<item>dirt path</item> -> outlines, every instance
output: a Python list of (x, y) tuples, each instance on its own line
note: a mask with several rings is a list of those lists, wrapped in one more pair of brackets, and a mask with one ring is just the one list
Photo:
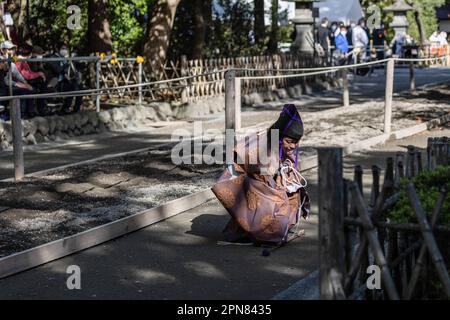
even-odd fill
[[(217, 240), (222, 240), (221, 231), (228, 218), (224, 209), (214, 200), (167, 220), (120, 238), (28, 271), (0, 280), (0, 299), (36, 298), (45, 299), (116, 299), (120, 298), (133, 299), (268, 299), (281, 292), (309, 273), (317, 268), (317, 170), (310, 170), (306, 174), (313, 203), (311, 220), (303, 225), (306, 230), (306, 236), (273, 253), (270, 257), (262, 257), (260, 248), (244, 246), (217, 246)], [(377, 163), (383, 169), (386, 157), (404, 149), (406, 145), (413, 144), (424, 149), (428, 136), (450, 136), (450, 126), (441, 130), (435, 130), (397, 141), (391, 141), (368, 152), (355, 154), (345, 159), (344, 175), (350, 179), (353, 175), (354, 164), (362, 164), (364, 171), (364, 190), (367, 198), (370, 191), (370, 166)], [(68, 290), (66, 286), (66, 267), (74, 264), (81, 267), (81, 290)]]

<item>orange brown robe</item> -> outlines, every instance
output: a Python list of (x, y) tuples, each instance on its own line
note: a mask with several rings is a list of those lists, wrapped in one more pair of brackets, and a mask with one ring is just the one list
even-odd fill
[(268, 164), (251, 164), (250, 159), (255, 159), (255, 155), (259, 152), (267, 152), (268, 148), (266, 142), (267, 132), (252, 136), (247, 140), (239, 141), (235, 149), (235, 160), (233, 164), (228, 166), (212, 189), (218, 199), (230, 214), (231, 218), (224, 231), (226, 241), (237, 241), (247, 237), (255, 242), (267, 242), (278, 243), (286, 241), (289, 229), (298, 222), (300, 215), (305, 217), (309, 214), (310, 206), (309, 197), (304, 187), (293, 193), (288, 193), (285, 188), (277, 181), (277, 173), (281, 162), (277, 151), (267, 153), (270, 160)]

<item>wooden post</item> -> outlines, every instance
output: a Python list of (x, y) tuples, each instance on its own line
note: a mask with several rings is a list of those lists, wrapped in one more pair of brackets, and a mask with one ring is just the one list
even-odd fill
[(319, 228), (319, 259), (320, 263), (319, 272), (319, 282), (320, 298), (327, 300), (341, 298), (340, 292), (336, 292), (335, 288), (336, 278), (342, 285), (345, 265), (344, 259), (345, 255), (344, 240), (344, 216), (343, 172), (342, 148), (318, 148), (319, 168)]
[(415, 91), (416, 89), (415, 74), (414, 67), (414, 63), (412, 60), (409, 65), (410, 84), (410, 89), (411, 91)]
[(373, 178), (371, 194), (371, 199), (370, 203), (372, 207), (376, 205), (375, 204), (380, 192), (380, 173), (381, 169), (377, 165), (373, 165), (372, 168), (372, 178)]
[(427, 220), (426, 215), (423, 210), (418, 196), (412, 183), (408, 183), (406, 191), (412, 207), (417, 217), (418, 222), (421, 228), (422, 235), (433, 263), (436, 269), (443, 286), (443, 288), (448, 298), (450, 299), (450, 277), (447, 270), (435, 239), (431, 228)]
[[(138, 84), (141, 85), (142, 85), (143, 81), (142, 82), (143, 72), (143, 65), (142, 63), (138, 63)], [(142, 90), (142, 86), (139, 86), (138, 91), (138, 102), (139, 106), (142, 106), (143, 95)]]
[(240, 129), (240, 94), (240, 79), (236, 77), (236, 70), (231, 69), (226, 72), (225, 77), (225, 129), (231, 129), (236, 130)]
[(385, 105), (384, 126), (384, 133), (391, 133), (392, 111), (393, 90), (394, 84), (395, 60), (390, 58), (387, 64), (386, 77)]
[[(97, 59), (96, 62), (96, 89), (99, 90), (100, 88), (100, 59)], [(97, 91), (96, 98), (96, 111), (97, 113), (100, 112), (100, 93), (101, 92)]]
[(343, 107), (349, 107), (350, 105), (349, 85), (348, 76), (348, 71), (347, 69), (343, 69), (342, 71), (343, 87)]
[[(181, 77), (184, 77), (188, 75), (188, 64), (187, 57), (186, 55), (182, 55), (181, 58)], [(188, 101), (188, 91), (187, 87), (186, 87), (182, 89), (181, 96), (181, 102), (183, 103), (187, 103)], [(184, 81), (181, 83), (183, 83), (187, 86), (188, 85), (188, 81)]]
[(14, 162), (15, 176), (15, 181), (22, 179), (24, 175), (24, 166), (23, 145), (22, 134), (23, 136), (22, 127), (21, 112), (20, 99), (9, 100), (12, 102), (11, 109), (11, 121), (12, 125), (13, 145)]

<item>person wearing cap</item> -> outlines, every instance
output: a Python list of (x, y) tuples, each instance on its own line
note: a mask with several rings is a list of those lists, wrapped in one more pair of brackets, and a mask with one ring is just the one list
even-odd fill
[(234, 151), (233, 163), (228, 165), (216, 184), (211, 189), (231, 216), (230, 220), (223, 231), (226, 240), (232, 242), (250, 241), (256, 243), (269, 243), (278, 244), (287, 241), (290, 233), (295, 225), (299, 224), (300, 217), (307, 218), (310, 210), (310, 204), (309, 197), (306, 191), (306, 181), (299, 172), (298, 159), (298, 144), (304, 133), (303, 123), (295, 105), (285, 105), (277, 121), (267, 130), (250, 136), (238, 141)]
[[(25, 79), (19, 71), (17, 67), (14, 63), (11, 63), (11, 68), (12, 76), (13, 80), (20, 83), (19, 86), (23, 88), (32, 90), (32, 87), (27, 85), (27, 81)], [(3, 41), (0, 45), (0, 49), (1, 51), (3, 56), (7, 57), (11, 57), (15, 56), (17, 46), (12, 43), (13, 42), (6, 40), (8, 41)]]
[[(0, 96), (6, 96), (10, 95), (9, 86), (9, 77), (7, 57), (3, 56), (0, 56)], [(36, 109), (34, 102), (34, 99), (20, 99), (21, 105), (21, 114), (22, 118), (34, 117), (37, 114)], [(30, 86), (21, 82), (15, 81), (14, 80), (11, 82), (12, 96), (22, 95), (26, 95), (34, 93), (34, 92)], [(1, 117), (5, 120), (9, 119), (8, 118), (7, 114), (3, 113)]]
[[(15, 55), (15, 51), (17, 47), (10, 41), (3, 41), (0, 45), (0, 49), (3, 55), (1, 58), (6, 62), (3, 65), (4, 71), (0, 77), (2, 77), (2, 84), (5, 84), (0, 89), (0, 95), (9, 95), (9, 88), (10, 84), (11, 84), (13, 95), (24, 95), (36, 93), (33, 88), (25, 79), (19, 71), (15, 63), (10, 63), (11, 69), (11, 82), (9, 76), (8, 71), (8, 65), (7, 61), (8, 57), (12, 57)], [(35, 107), (34, 99), (21, 99), (21, 112), (23, 118), (33, 117), (37, 115), (36, 105)]]

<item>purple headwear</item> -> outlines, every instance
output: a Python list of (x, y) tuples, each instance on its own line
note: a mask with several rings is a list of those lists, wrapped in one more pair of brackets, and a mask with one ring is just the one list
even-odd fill
[[(282, 141), (284, 137), (288, 137), (298, 141), (302, 137), (304, 132), (302, 120), (294, 104), (285, 104), (283, 109), (278, 119), (270, 129), (279, 129), (280, 131), (279, 152), (280, 160), (282, 160), (283, 153), (282, 146)], [(298, 148), (297, 146), (296, 151), (295, 165), (297, 168), (298, 162)]]

